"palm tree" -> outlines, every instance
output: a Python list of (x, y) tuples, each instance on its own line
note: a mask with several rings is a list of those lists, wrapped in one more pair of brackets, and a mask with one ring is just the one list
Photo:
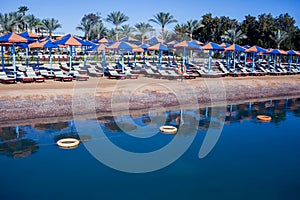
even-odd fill
[(114, 25), (115, 25), (116, 40), (118, 41), (118, 29), (119, 25), (120, 25), (125, 22), (129, 20), (129, 17), (119, 11), (115, 11), (111, 13), (107, 16), (106, 21), (113, 24)]
[(141, 36), (141, 40), (143, 44), (145, 37), (145, 35), (149, 32), (150, 32), (154, 30), (152, 26), (148, 23), (142, 22), (141, 23), (137, 23), (135, 26), (136, 31), (135, 29), (135, 31), (139, 33)]
[(49, 19), (51, 18), (46, 18), (48, 19), (43, 19), (42, 22), (44, 24), (44, 28), (48, 31), (50, 39), (51, 37), (52, 39), (52, 35), (53, 31), (55, 31), (57, 29), (62, 27), (61, 24), (59, 24), (58, 20), (57, 20), (53, 18)]
[(101, 37), (102, 35), (102, 37), (107, 35), (108, 31), (106, 27), (103, 26), (105, 25), (101, 22), (98, 23), (92, 27), (91, 31), (91, 35), (90, 35), (92, 39), (96, 38), (100, 39)]
[(5, 14), (0, 13), (0, 30), (2, 33), (6, 33), (14, 31), (13, 30), (15, 25), (15, 21), (14, 20), (9, 13), (5, 13)]
[(279, 28), (278, 30), (273, 32), (274, 35), (270, 35), (270, 37), (276, 44), (278, 49), (280, 49), (280, 45), (288, 36), (287, 32), (283, 31), (282, 32)]
[(191, 42), (193, 39), (193, 35), (194, 31), (202, 27), (204, 27), (204, 26), (200, 21), (194, 20), (190, 20), (185, 23), (187, 24), (184, 24), (184, 28), (187, 34), (188, 32), (190, 40)]
[(177, 39), (177, 40), (181, 41), (186, 39), (186, 34), (185, 25), (183, 24), (176, 24), (174, 28), (174, 31), (176, 35)]
[[(172, 15), (169, 13), (160, 12), (155, 15), (154, 14), (154, 18), (149, 20), (151, 22), (153, 22), (159, 25), (161, 25), (161, 35), (164, 36), (164, 30), (165, 26), (172, 23), (176, 23), (177, 21), (178, 20), (174, 19), (173, 15)], [(162, 39), (164, 39), (163, 37)]]
[(129, 25), (125, 24), (127, 25), (122, 25), (121, 27), (121, 31), (120, 29), (122, 37), (128, 37), (132, 36), (132, 33), (136, 30), (134, 28)]
[(27, 29), (25, 18), (26, 12), (29, 10), (28, 7), (24, 6), (20, 6), (18, 9), (18, 11), (20, 14), (21, 12), (24, 19), (23, 26), (24, 30), (28, 30)]
[(92, 31), (93, 26), (90, 20), (81, 20), (80, 25), (76, 27), (76, 30), (79, 30), (83, 31), (85, 35), (84, 36), (86, 40), (88, 40), (90, 35), (91, 29)]
[[(41, 21), (41, 20), (37, 18), (33, 15), (27, 15), (25, 18), (25, 22), (27, 23), (26, 25), (31, 33), (33, 29), (37, 29), (45, 27), (42, 25), (44, 25)], [(37, 30), (36, 32), (38, 32)]]
[(232, 42), (234, 44), (238, 41), (242, 39), (246, 39), (247, 37), (239, 28), (235, 27), (231, 29), (230, 29), (226, 31), (225, 30), (225, 35), (222, 36), (222, 38), (223, 38), (227, 41)]

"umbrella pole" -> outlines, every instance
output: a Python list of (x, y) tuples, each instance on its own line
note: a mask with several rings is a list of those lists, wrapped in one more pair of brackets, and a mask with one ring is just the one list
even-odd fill
[(274, 65), (273, 72), (277, 71), (276, 70), (276, 54), (274, 54)]
[(235, 61), (236, 55), (236, 51), (234, 51), (233, 62), (233, 70), (235, 73), (235, 63), (236, 65)]
[(268, 55), (268, 71), (270, 68), (271, 56), (272, 55)]
[(255, 53), (253, 51), (252, 58), (252, 72), (254, 72), (255, 65), (254, 67), (255, 64), (255, 60), (254, 62), (255, 58)]
[(185, 66), (186, 60), (186, 49), (184, 47), (183, 54), (184, 54), (183, 57), (183, 63)]
[(121, 65), (122, 69), (122, 73), (124, 73), (124, 54), (122, 49), (122, 62), (121, 63), (122, 67)]
[(211, 65), (212, 63), (211, 64), (212, 60), (212, 52), (213, 51), (209, 50), (209, 58), (208, 62), (209, 68), (208, 72), (210, 73), (211, 69)]
[[(297, 69), (298, 61), (298, 57), (297, 55), (296, 62), (296, 67)], [(300, 66), (298, 66), (298, 71), (300, 71)]]
[(12, 45), (13, 60), (14, 74), (14, 79), (18, 78), (17, 77), (16, 62), (15, 49), (14, 42)]
[(158, 61), (158, 66), (160, 70), (161, 68), (161, 50), (159, 50)]
[(247, 59), (247, 53), (244, 53), (244, 68), (246, 68), (246, 67), (247, 62), (246, 64)]
[(153, 49), (152, 54), (152, 63), (154, 63), (154, 57), (155, 51)]
[(26, 64), (26, 68), (28, 68), (28, 46), (26, 49), (26, 62), (25, 60)]
[(173, 53), (172, 63), (175, 63), (175, 52), (173, 50), (172, 54)]
[(69, 57), (69, 73), (71, 73), (72, 65), (72, 46), (69, 46), (69, 52), (70, 50)]
[(291, 72), (292, 62), (292, 55), (289, 55), (289, 72)]
[(102, 73), (104, 73), (105, 61), (105, 52), (106, 51), (102, 50)]
[(36, 54), (37, 58), (36, 56), (37, 66), (39, 70), (39, 59), (38, 52), (38, 48), (36, 48)]
[(49, 48), (50, 53), (49, 51), (50, 55), (49, 54), (50, 57), (50, 71), (52, 75), (52, 48)]
[(136, 52), (134, 52), (134, 68), (136, 71)]
[(85, 45), (84, 50), (84, 68), (86, 71), (86, 63), (87, 59), (86, 50), (87, 47)]
[(129, 50), (127, 53), (128, 65), (129, 67), (130, 65), (130, 55)]
[(4, 64), (4, 48), (5, 47), (1, 46), (2, 60), (2, 71), (6, 70), (4, 68), (5, 65)]
[(170, 67), (170, 51), (168, 51), (168, 67)]

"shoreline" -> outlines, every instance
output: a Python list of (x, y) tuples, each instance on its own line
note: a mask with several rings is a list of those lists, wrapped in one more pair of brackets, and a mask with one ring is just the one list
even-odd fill
[(195, 107), (202, 107), (214, 105), (220, 105), (253, 102), (271, 99), (279, 99), (296, 97), (300, 97), (300, 75), (293, 75), (289, 76), (242, 77), (230, 77), (214, 79), (207, 79), (199, 78), (195, 80), (165, 80), (142, 77), (141, 76), (136, 80), (114, 80), (103, 78), (92, 78), (88, 81), (84, 82), (67, 82), (63, 83), (46, 79), (46, 83), (37, 83), (6, 85), (1, 84), (0, 89), (1, 93), (0, 98), (0, 126), (12, 123), (18, 123), (40, 121), (44, 122), (56, 119), (72, 119), (74, 110), (77, 116), (84, 116), (88, 117), (92, 114), (96, 112), (98, 116), (113, 114), (114, 115), (125, 113), (137, 113), (146, 112), (153, 109), (164, 110), (179, 108), (179, 105), (184, 108)]

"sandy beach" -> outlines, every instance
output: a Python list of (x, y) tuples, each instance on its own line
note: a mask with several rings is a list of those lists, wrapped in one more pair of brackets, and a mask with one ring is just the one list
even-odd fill
[(60, 82), (47, 79), (45, 83), (34, 83), (0, 84), (0, 114), (1, 125), (14, 120), (47, 119), (57, 117), (71, 117), (74, 112), (78, 115), (84, 115), (92, 113), (103, 114), (120, 112), (129, 110), (142, 111), (156, 108), (159, 109), (179, 105), (183, 108), (191, 106), (199, 106), (224, 105), (232, 103), (256, 101), (266, 99), (278, 99), (286, 97), (295, 97), (300, 96), (300, 75), (292, 75), (288, 76), (241, 77), (230, 77), (211, 79), (198, 78), (194, 80), (169, 80), (149, 78), (141, 76), (136, 80), (132, 79), (118, 80), (103, 78), (91, 78), (87, 81)]

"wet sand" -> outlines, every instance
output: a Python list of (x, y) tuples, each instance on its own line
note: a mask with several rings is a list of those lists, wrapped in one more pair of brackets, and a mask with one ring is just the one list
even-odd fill
[(77, 81), (69, 82), (63, 82), (48, 80), (44, 83), (32, 83), (0, 84), (0, 124), (5, 124), (10, 121), (17, 120), (47, 119), (59, 117), (72, 117), (73, 114), (80, 115), (87, 115), (96, 113), (100, 115), (134, 112), (132, 111), (143, 112), (150, 110), (148, 109), (166, 110), (170, 107), (179, 106), (184, 109), (190, 107), (199, 107), (215, 105), (224, 105), (239, 102), (251, 102), (267, 99), (278, 99), (286, 97), (296, 97), (300, 96), (300, 75), (290, 75), (288, 76), (239, 77), (231, 77), (208, 79), (198, 78), (194, 80), (171, 80), (148, 78), (141, 76), (136, 80), (134, 79), (118, 80), (103, 78), (91, 78), (87, 81), (81, 82)]

